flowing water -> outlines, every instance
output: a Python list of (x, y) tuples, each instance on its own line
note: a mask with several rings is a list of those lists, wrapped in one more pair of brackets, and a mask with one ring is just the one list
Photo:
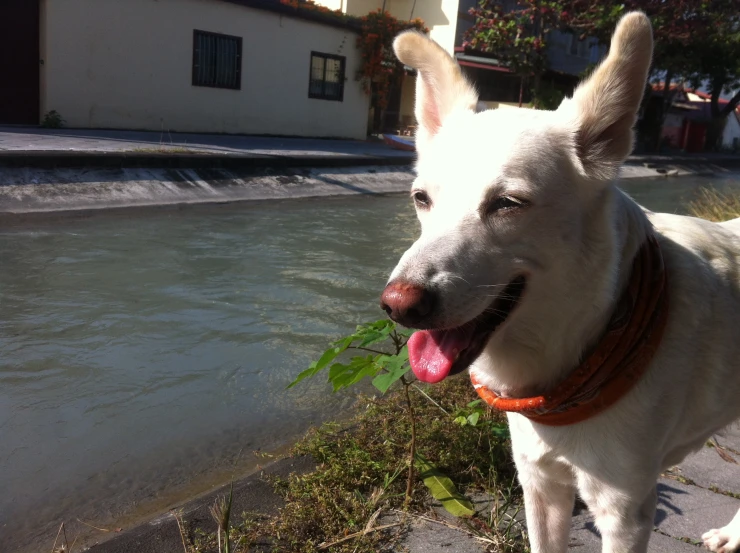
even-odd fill
[[(127, 525), (249, 470), (266, 459), (255, 456), (254, 450), (277, 451), (313, 424), (338, 415), (352, 403), (352, 393), (331, 395), (322, 378), (286, 391), (285, 386), (322, 351), (329, 340), (352, 329), (356, 323), (382, 317), (376, 301), (391, 268), (419, 230), (407, 196), (349, 198), (252, 203), (234, 207), (202, 208), (30, 223), (0, 229), (0, 552), (48, 550), (61, 520), (79, 532), (91, 530), (77, 520), (100, 526)], [(630, 182), (624, 187), (642, 204), (656, 211), (681, 212), (697, 187), (719, 179), (687, 178)], [(740, 184), (738, 178), (728, 177), (721, 184)]]

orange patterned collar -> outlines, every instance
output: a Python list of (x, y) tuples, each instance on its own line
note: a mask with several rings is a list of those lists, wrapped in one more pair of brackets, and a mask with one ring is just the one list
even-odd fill
[(538, 423), (553, 426), (562, 426), (581, 422), (602, 412), (626, 395), (645, 372), (660, 343), (667, 320), (668, 308), (667, 278), (661, 251), (655, 236), (650, 236), (635, 258), (629, 284), (621, 298), (603, 336), (592, 352), (567, 378), (548, 393), (540, 396), (524, 398), (503, 398), (481, 384), (471, 375), (471, 379), (478, 394), (489, 405), (500, 410), (519, 413)]

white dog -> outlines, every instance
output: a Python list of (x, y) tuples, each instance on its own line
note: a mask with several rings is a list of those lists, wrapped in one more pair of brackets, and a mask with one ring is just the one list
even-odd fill
[[(647, 16), (631, 12), (619, 22), (606, 61), (556, 111), (504, 110), (476, 112), (477, 96), (452, 58), (427, 37), (410, 31), (399, 36), (394, 45), (399, 60), (417, 69), (418, 175), (411, 191), (422, 227), (421, 237), (401, 258), (380, 301), (397, 322), (420, 329), (408, 343), (413, 370), (422, 381), (434, 382), (468, 367), (482, 398), (509, 411), (514, 454), (524, 492), (529, 534), (533, 553), (565, 553), (576, 492), (593, 511), (606, 553), (646, 552), (653, 525), (658, 474), (704, 445), (709, 436), (740, 417), (740, 220), (716, 225), (699, 219), (646, 212), (614, 185), (620, 165), (632, 150), (634, 124), (651, 62), (652, 32)], [(730, 553), (740, 550), (740, 512), (726, 527), (705, 533), (704, 542), (713, 552)]]

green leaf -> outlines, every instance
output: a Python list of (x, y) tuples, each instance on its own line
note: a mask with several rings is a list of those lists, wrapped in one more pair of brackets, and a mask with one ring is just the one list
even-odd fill
[(321, 371), (339, 355), (347, 349), (354, 339), (350, 336), (339, 340), (333, 343), (333, 347), (326, 350), (322, 355), (318, 361), (312, 363), (309, 368), (301, 372), (296, 379), (287, 386), (288, 390), (306, 378), (311, 377)]
[(354, 335), (357, 340), (361, 340), (357, 347), (365, 347), (380, 342), (385, 341), (395, 328), (395, 323), (387, 319), (385, 319), (358, 326)]
[(348, 364), (337, 363), (331, 366), (329, 370), (329, 380), (333, 387), (334, 392), (352, 385), (367, 377), (374, 377), (381, 368), (376, 365), (374, 357), (371, 355), (364, 357), (353, 357)]
[(467, 417), (468, 424), (472, 426), (476, 426), (480, 416), (480, 412), (477, 412), (473, 413)]
[(453, 422), (462, 426), (464, 426), (468, 424), (467, 418), (466, 417), (461, 415), (461, 416), (456, 417)]
[(439, 501), (446, 510), (455, 517), (467, 517), (472, 516), (476, 513), (473, 504), (464, 496), (458, 491), (453, 482), (420, 454), (415, 455), (416, 463), (420, 470), (420, 476), (434, 498)]
[(293, 387), (299, 383), (306, 378), (314, 376), (316, 373), (320, 372), (321, 368), (317, 368), (317, 362), (312, 362), (309, 368), (303, 371), (297, 376), (295, 380), (290, 383), (287, 387), (288, 390)]
[(491, 427), (491, 433), (496, 437), (503, 440), (506, 440), (510, 438), (510, 432), (508, 426), (504, 424), (492, 424)]
[(403, 337), (409, 338), (415, 331), (416, 333), (416, 329), (404, 328), (401, 329), (397, 328), (395, 329), (397, 334)]
[(408, 362), (408, 349), (404, 348), (398, 355), (383, 355), (376, 358), (376, 365), (387, 372), (380, 374), (373, 379), (372, 383), (381, 393), (385, 394), (392, 384), (401, 379), (410, 369)]

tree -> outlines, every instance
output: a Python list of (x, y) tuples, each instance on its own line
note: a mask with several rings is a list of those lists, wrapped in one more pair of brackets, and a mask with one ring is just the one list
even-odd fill
[(403, 70), (403, 65), (397, 60), (392, 47), (393, 41), (398, 34), (406, 30), (413, 29), (425, 33), (429, 32), (420, 18), (409, 21), (401, 21), (383, 9), (379, 9), (359, 18), (361, 22), (361, 32), (357, 39), (357, 47), (361, 51), (362, 65), (357, 76), (367, 93), (376, 92), (373, 96), (376, 102), (376, 108), (382, 111), (386, 109), (391, 88), (399, 83)]
[(516, 8), (506, 11), (500, 0), (481, 0), (478, 7), (471, 10), (477, 21), (466, 34), (465, 47), (495, 55), (517, 75), (534, 78), (535, 95), (542, 75), (547, 67), (546, 47), (547, 35), (554, 28), (579, 34), (580, 38), (593, 37), (607, 45), (619, 18), (628, 11), (641, 10), (649, 16), (653, 25), (655, 41), (653, 72), (662, 75), (664, 83), (661, 118), (658, 123), (657, 136), (661, 134), (662, 124), (677, 90), (670, 85), (675, 79), (688, 80), (695, 84), (707, 83), (710, 91), (712, 122), (706, 144), (715, 147), (726, 116), (740, 104), (740, 90), (725, 105), (719, 105), (720, 94), (740, 85), (740, 13), (736, 0), (598, 0), (556, 0), (550, 1), (518, 0)]
[(584, 35), (594, 36), (606, 43), (620, 16), (627, 11), (642, 10), (650, 17), (654, 30), (655, 44), (653, 70), (664, 72), (663, 117), (667, 112), (673, 96), (670, 85), (674, 77), (692, 81), (697, 87), (706, 81), (710, 85), (712, 121), (707, 139), (707, 147), (716, 148), (726, 116), (740, 104), (740, 91), (720, 109), (719, 96), (740, 82), (740, 17), (736, 0), (603, 0), (597, 4), (589, 0), (563, 0), (562, 25)]
[(551, 0), (519, 0), (513, 10), (505, 10), (499, 0), (481, 0), (477, 8), (472, 8), (469, 13), (477, 19), (465, 35), (464, 47), (482, 52), (494, 54), (501, 63), (523, 79), (532, 78), (535, 97), (539, 89), (541, 77), (547, 67), (546, 46), (548, 33), (557, 27), (560, 10), (560, 2)]

